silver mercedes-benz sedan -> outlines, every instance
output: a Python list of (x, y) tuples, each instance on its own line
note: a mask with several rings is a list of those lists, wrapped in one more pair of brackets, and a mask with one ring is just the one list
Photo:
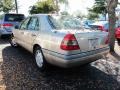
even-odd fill
[(36, 64), (41, 70), (45, 69), (48, 63), (51, 64), (66, 68), (70, 67), (77, 66), (91, 62), (99, 59), (106, 55), (109, 51), (108, 38), (108, 34), (107, 32), (103, 32), (99, 30), (95, 30), (85, 29), (81, 26), (80, 20), (74, 17), (70, 16), (51, 15), (41, 14), (38, 14), (27, 17), (20, 25), (18, 29), (17, 27), (14, 31), (13, 29), (13, 34), (10, 41), (11, 45), (11, 46), (15, 47), (19, 45), (25, 48), (25, 49), (29, 51), (33, 54), (35, 58)]

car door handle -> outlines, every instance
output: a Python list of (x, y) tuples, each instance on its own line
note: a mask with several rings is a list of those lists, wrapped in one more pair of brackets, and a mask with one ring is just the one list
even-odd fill
[(32, 36), (37, 36), (34, 34), (32, 34)]

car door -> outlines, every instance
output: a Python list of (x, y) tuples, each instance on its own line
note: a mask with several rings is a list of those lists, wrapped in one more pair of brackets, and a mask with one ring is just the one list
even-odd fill
[(40, 30), (39, 23), (39, 19), (36, 17), (31, 17), (27, 27), (27, 29), (24, 33), (24, 40), (25, 48), (29, 50), (30, 51), (32, 51), (33, 43), (35, 39), (39, 33), (39, 28)]
[(25, 47), (24, 40), (25, 39), (24, 36), (26, 30), (27, 32), (27, 27), (30, 20), (30, 18), (28, 18), (24, 20), (21, 24), (19, 28), (19, 29), (14, 31), (15, 34), (14, 35), (16, 40), (18, 44), (24, 47)]

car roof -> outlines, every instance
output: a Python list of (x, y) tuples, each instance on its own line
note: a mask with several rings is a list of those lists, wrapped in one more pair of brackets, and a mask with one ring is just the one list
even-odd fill
[(59, 15), (57, 14), (33, 14), (30, 16), (43, 16), (54, 15)]
[(5, 14), (1, 14), (4, 15), (23, 15), (25, 14), (21, 14), (11, 13), (7, 13)]
[(91, 24), (92, 25), (104, 25), (108, 23), (108, 21), (98, 21)]

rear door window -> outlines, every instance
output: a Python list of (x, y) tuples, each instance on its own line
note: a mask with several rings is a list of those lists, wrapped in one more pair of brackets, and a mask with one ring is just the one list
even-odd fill
[(23, 14), (6, 14), (4, 20), (10, 22), (20, 22), (25, 18)]
[(34, 17), (32, 17), (28, 25), (28, 30), (39, 30), (39, 23), (38, 18)]
[(20, 30), (27, 30), (28, 25), (30, 20), (30, 18), (25, 19), (23, 22), (22, 22), (20, 26)]

